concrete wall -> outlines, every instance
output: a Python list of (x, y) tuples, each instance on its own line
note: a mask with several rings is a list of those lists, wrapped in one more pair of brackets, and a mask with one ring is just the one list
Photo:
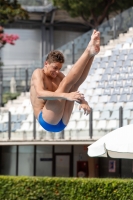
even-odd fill
[[(11, 28), (13, 29), (5, 29), (5, 33), (10, 34), (16, 34), (20, 37), (19, 38), (16, 42), (15, 40), (15, 45), (6, 44), (2, 49), (1, 54), (2, 61), (3, 61), (5, 65), (20, 64), (28, 64), (33, 63), (37, 61), (41, 61), (42, 59), (42, 33), (41, 28), (39, 29), (15, 29)], [(53, 43), (54, 49), (56, 49), (60, 47), (70, 41), (71, 41), (83, 33), (70, 31), (66, 31), (60, 30), (62, 31), (55, 30), (53, 33)], [(45, 49), (45, 50), (47, 54), (50, 50), (50, 45), (49, 47), (50, 39), (50, 34), (49, 30), (46, 30), (45, 32), (44, 39), (46, 40), (45, 43), (46, 44)]]
[(33, 61), (40, 60), (41, 58), (41, 30), (37, 29), (34, 30), (30, 29), (5, 29), (5, 33), (10, 34), (16, 34), (20, 37), (19, 38), (16, 42), (15, 40), (15, 45), (6, 44), (4, 47), (3, 49), (2, 47), (1, 57), (5, 65), (8, 64), (10, 64), (11, 65), (16, 63), (17, 64), (32, 63)]

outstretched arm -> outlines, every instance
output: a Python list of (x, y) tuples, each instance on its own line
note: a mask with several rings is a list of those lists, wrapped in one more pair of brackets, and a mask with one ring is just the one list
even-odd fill
[(44, 91), (42, 94), (42, 96), (38, 96), (39, 99), (50, 100), (57, 100), (62, 99), (70, 101), (75, 101), (79, 103), (81, 100), (81, 99), (83, 96), (79, 91), (68, 93), (62, 93), (50, 92)]

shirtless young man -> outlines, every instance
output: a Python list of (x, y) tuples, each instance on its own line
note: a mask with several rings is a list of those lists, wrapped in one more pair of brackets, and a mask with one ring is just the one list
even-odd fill
[(65, 128), (68, 123), (73, 109), (74, 101), (80, 102), (80, 109), (82, 108), (85, 114), (90, 114), (90, 108), (88, 104), (85, 100), (83, 95), (78, 90), (79, 86), (83, 83), (86, 78), (88, 74), (93, 60), (95, 55), (100, 51), (100, 34), (98, 31), (94, 30), (91, 37), (91, 40), (88, 45), (84, 52), (78, 60), (73, 66), (67, 76), (60, 72), (61, 69), (64, 62), (64, 58), (62, 53), (58, 51), (53, 51), (49, 53), (44, 64), (43, 69), (36, 69), (33, 73), (31, 80), (30, 97), (34, 112), (35, 116), (38, 120), (41, 126), (46, 130), (52, 132), (60, 132)]

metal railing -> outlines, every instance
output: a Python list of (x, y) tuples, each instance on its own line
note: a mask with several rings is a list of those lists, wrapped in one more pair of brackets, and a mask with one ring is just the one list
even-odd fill
[[(4, 122), (3, 125), (3, 131), (1, 131), (2, 130), (1, 126), (2, 122), (0, 120), (0, 142), (1, 141), (5, 140), (10, 141), (21, 141), (46, 141), (84, 141), (82, 140), (87, 141), (96, 140), (109, 132), (108, 130), (104, 131), (106, 128), (107, 127), (102, 127), (103, 131), (102, 136), (101, 134), (97, 132), (97, 135), (94, 134), (94, 131), (95, 127), (93, 127), (93, 110), (91, 110), (91, 112), (89, 116), (88, 115), (89, 128), (86, 130), (87, 134), (85, 132), (86, 138), (82, 139), (80, 138), (83, 136), (84, 132), (84, 127), (81, 127), (83, 128), (79, 130), (72, 128), (74, 129), (68, 130), (64, 129), (65, 130), (59, 133), (52, 133), (48, 132), (43, 129), (38, 130), (38, 123), (34, 115), (33, 116), (33, 120), (31, 121), (30, 122), (32, 126), (32, 130), (27, 129), (23, 130), (22, 131), (20, 127), (18, 132), (17, 128), (16, 130), (12, 127), (13, 123), (12, 116), (11, 112), (7, 112), (8, 117), (8, 121)], [(119, 123), (118, 127), (115, 127), (111, 130), (110, 131), (114, 130), (115, 128), (122, 127), (123, 125), (123, 109), (121, 106), (119, 109), (118, 115), (119, 113), (118, 120), (119, 118)], [(67, 132), (69, 131), (69, 138), (66, 138), (65, 135), (67, 130)], [(73, 138), (72, 133), (73, 135), (73, 130), (75, 134), (76, 135), (74, 139)], [(19, 121), (20, 125), (21, 126), (24, 121), (23, 119), (23, 121)], [(25, 120), (25, 122), (26, 122), (28, 123), (29, 122)], [(109, 121), (109, 119), (106, 120)], [(98, 121), (101, 119), (97, 120)]]
[(37, 68), (41, 68), (42, 66), (41, 62), (36, 62), (33, 64), (28, 65), (30, 64), (10, 65), (5, 65), (0, 67), (0, 106), (2, 106), (3, 105), (2, 100), (2, 95), (6, 92), (10, 92), (10, 82), (12, 78), (13, 77), (16, 83), (16, 92), (24, 92), (29, 91), (30, 85), (30, 81), (33, 71)]
[[(4, 67), (0, 69), (0, 71), (3, 77), (2, 77), (0, 81), (0, 106), (3, 106), (3, 100), (2, 102), (3, 94), (6, 93), (10, 92), (11, 84), (11, 80), (13, 77), (15, 81), (16, 89), (15, 87), (16, 92), (28, 92), (30, 87), (30, 82), (31, 76), (34, 70), (34, 68), (28, 68), (22, 67), (24, 68), (18, 67), (11, 67), (13, 68), (8, 67)], [(3, 81), (2, 79), (3, 78)]]

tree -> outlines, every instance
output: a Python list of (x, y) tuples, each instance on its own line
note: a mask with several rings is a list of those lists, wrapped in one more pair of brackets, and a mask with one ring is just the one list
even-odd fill
[(103, 22), (104, 20), (109, 18), (109, 14), (112, 13), (116, 13), (121, 12), (126, 9), (133, 6), (133, 1), (131, 0), (53, 0), (53, 4), (59, 8), (66, 10), (70, 15), (72, 17), (77, 17), (81, 16), (85, 22), (86, 25), (91, 27), (94, 28), (95, 28)]
[(20, 4), (19, 4), (17, 0), (0, 0), (0, 24), (2, 25), (13, 22), (14, 21), (18, 19), (28, 19), (28, 12), (22, 8)]
[[(0, 24), (2, 25), (13, 22), (14, 21), (18, 19), (27, 19), (28, 17), (28, 12), (24, 10), (18, 2), (17, 0), (0, 0)], [(10, 45), (14, 45), (14, 41), (18, 39), (19, 37), (16, 35), (12, 35), (14, 34), (9, 35), (4, 33), (4, 30), (2, 26), (0, 26), (0, 49), (7, 43), (12, 44)]]

